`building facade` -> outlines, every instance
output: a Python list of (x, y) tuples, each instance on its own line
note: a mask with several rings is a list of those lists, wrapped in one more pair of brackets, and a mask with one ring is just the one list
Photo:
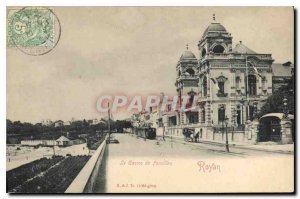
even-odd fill
[[(183, 131), (188, 130), (195, 133), (199, 133), (199, 139), (206, 140), (224, 141), (225, 128), (228, 132), (229, 142), (255, 143), (260, 141), (258, 114), (259, 111), (273, 91), (284, 84), (293, 75), (294, 67), (292, 63), (288, 62), (284, 64), (275, 64), (271, 54), (265, 53), (258, 53), (248, 47), (241, 41), (234, 45), (232, 35), (222, 24), (218, 23), (214, 20), (206, 29), (199, 39), (198, 46), (198, 56), (189, 50), (188, 45), (186, 50), (181, 55), (176, 65), (176, 73), (175, 88), (177, 93), (178, 101), (177, 107), (182, 107), (174, 111), (170, 107), (166, 107), (166, 111), (144, 112), (132, 116), (133, 126), (150, 126), (156, 128), (158, 136), (169, 136), (183, 138), (184, 136)], [(280, 127), (281, 135), (284, 136), (283, 127)]]
[[(165, 134), (175, 136), (183, 136), (182, 131), (183, 128), (190, 128), (200, 133), (200, 138), (205, 139), (213, 139), (222, 140), (225, 123), (227, 118), (227, 124), (232, 133), (235, 132), (235, 141), (250, 142), (254, 142), (255, 135), (248, 135), (244, 132), (252, 132), (246, 129), (247, 124), (254, 120), (258, 111), (265, 101), (272, 93), (272, 66), (273, 60), (271, 54), (266, 54), (258, 53), (248, 47), (240, 41), (237, 45), (233, 45), (231, 33), (221, 24), (213, 21), (204, 32), (199, 41), (198, 45), (199, 53), (198, 51), (199, 58), (197, 59), (194, 53), (187, 49), (181, 56), (176, 67), (177, 76), (175, 84), (178, 95), (182, 104), (182, 96), (190, 96), (189, 101), (184, 111), (179, 111), (176, 117), (176, 126), (169, 126)], [(174, 115), (170, 115), (169, 120), (174, 120)], [(196, 104), (195, 108), (191, 110), (191, 104)]]

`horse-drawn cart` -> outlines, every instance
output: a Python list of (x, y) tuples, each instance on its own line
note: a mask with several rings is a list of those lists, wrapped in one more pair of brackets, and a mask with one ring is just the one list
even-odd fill
[(184, 141), (188, 142), (192, 142), (194, 141), (194, 137), (195, 129), (185, 128), (183, 129)]

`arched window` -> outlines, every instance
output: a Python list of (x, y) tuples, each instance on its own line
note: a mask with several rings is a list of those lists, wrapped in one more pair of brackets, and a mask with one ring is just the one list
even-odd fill
[(248, 91), (249, 95), (256, 95), (257, 93), (256, 78), (256, 76), (254, 75), (248, 75)]
[(203, 123), (204, 121), (205, 123), (205, 108), (203, 108), (202, 113), (202, 119), (201, 117)]
[(218, 121), (220, 125), (223, 121), (224, 123), (225, 117), (225, 109), (224, 105), (223, 105), (219, 107), (218, 112)]
[(201, 57), (204, 57), (206, 54), (206, 49), (204, 47), (201, 54)]
[(226, 97), (227, 95), (225, 92), (225, 81), (228, 79), (224, 76), (222, 75), (216, 78), (216, 79), (218, 83), (218, 87), (219, 89), (217, 95), (217, 96), (222, 97)]
[(207, 96), (207, 79), (206, 75), (203, 79), (203, 95), (206, 96)]
[(223, 46), (221, 45), (217, 45), (213, 48), (213, 52), (216, 53), (220, 53), (218, 54), (223, 53), (224, 53), (225, 50)]
[(219, 93), (224, 94), (225, 92), (224, 86), (224, 82), (218, 82), (219, 92)]
[(190, 68), (186, 70), (186, 74), (187, 73), (190, 75), (194, 75), (195, 73), (196, 72), (192, 69)]

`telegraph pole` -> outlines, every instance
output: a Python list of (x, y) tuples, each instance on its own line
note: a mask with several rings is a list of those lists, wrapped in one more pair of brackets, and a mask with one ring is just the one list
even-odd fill
[(245, 60), (246, 58), (246, 87), (245, 85), (246, 91), (246, 98), (247, 102), (246, 111), (246, 122), (249, 118), (249, 90), (248, 85), (249, 87), (248, 69), (248, 65), (247, 54)]
[(226, 152), (229, 152), (229, 148), (228, 137), (228, 132), (227, 130), (228, 122), (229, 119), (226, 114), (225, 118), (226, 132), (226, 139), (225, 144), (226, 148)]
[(108, 128), (109, 140), (108, 138), (110, 144), (110, 136), (111, 132), (109, 131), (111, 131), (110, 126), (110, 106), (108, 101)]

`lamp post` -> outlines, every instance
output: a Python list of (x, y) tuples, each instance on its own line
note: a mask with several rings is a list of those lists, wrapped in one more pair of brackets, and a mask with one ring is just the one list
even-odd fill
[(226, 130), (226, 144), (225, 142), (226, 148), (226, 152), (229, 152), (229, 148), (228, 139), (228, 131), (227, 133), (228, 120), (229, 120), (227, 116), (226, 115), (224, 121), (225, 119)]
[(284, 97), (283, 102), (283, 111), (284, 115), (283, 118), (286, 119), (288, 118), (288, 109), (287, 104), (288, 106), (287, 101), (288, 101), (286, 97)]
[[(163, 123), (163, 119), (162, 118), (163, 130), (163, 141), (165, 141), (165, 128)], [(162, 98), (162, 103), (164, 99), (164, 94), (165, 93), (161, 92)], [(160, 115), (161, 117), (161, 114)]]
[(234, 127), (237, 126), (237, 116), (238, 116), (235, 109), (234, 110), (233, 118), (234, 122), (232, 132), (232, 142), (234, 139), (234, 129), (235, 131)]
[[(225, 116), (225, 107), (224, 106), (220, 106), (222, 107), (220, 108), (222, 112), (222, 116), (221, 120), (222, 118), (222, 139), (223, 141), (224, 133), (224, 121), (226, 117), (224, 117), (223, 116)], [(224, 115), (223, 114), (224, 112)]]
[(242, 126), (244, 123), (244, 105), (245, 101), (243, 97), (242, 96), (241, 101), (240, 99), (242, 114), (241, 112), (242, 116)]
[(256, 99), (255, 100), (253, 103), (254, 108), (253, 115), (253, 119), (257, 119), (257, 114), (258, 116), (257, 112), (258, 113), (257, 109), (257, 105), (258, 103)]
[(111, 132), (109, 131), (111, 131), (110, 120), (110, 104), (108, 101), (108, 137), (109, 135), (108, 139), (108, 143), (110, 143), (111, 136)]
[(181, 110), (182, 106), (181, 108), (182, 104), (182, 92), (184, 84), (181, 82), (180, 81), (177, 85), (177, 89), (179, 96), (179, 125), (181, 125), (181, 118), (182, 120), (181, 115)]

